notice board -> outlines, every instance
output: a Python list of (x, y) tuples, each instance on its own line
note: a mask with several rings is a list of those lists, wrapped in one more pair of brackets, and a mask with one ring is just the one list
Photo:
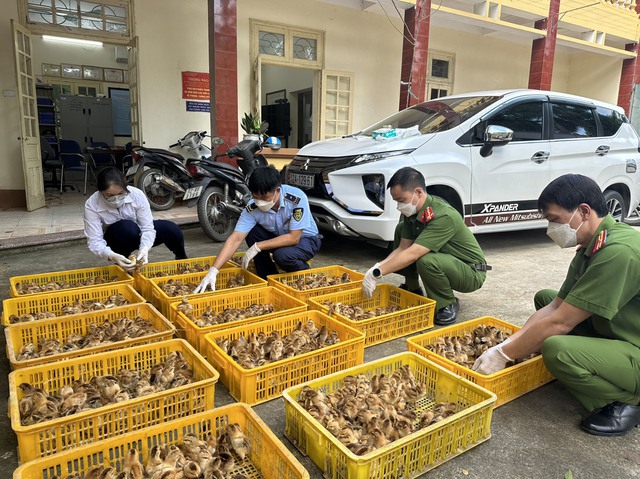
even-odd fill
[(210, 90), (209, 73), (201, 72), (196, 72), (182, 71), (182, 98), (192, 100), (210, 100)]

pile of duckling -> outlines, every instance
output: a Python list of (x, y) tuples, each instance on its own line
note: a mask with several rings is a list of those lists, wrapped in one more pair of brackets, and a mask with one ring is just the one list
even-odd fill
[(246, 339), (243, 334), (233, 341), (228, 338), (218, 338), (216, 341), (219, 347), (243, 368), (249, 369), (261, 366), (265, 364), (292, 357), (316, 350), (341, 342), (336, 330), (329, 331), (324, 324), (319, 329), (312, 319), (305, 323), (299, 322), (295, 329), (284, 337), (279, 331), (273, 331), (268, 335), (262, 331), (258, 334), (250, 333)]
[(296, 399), (309, 413), (354, 454), (364, 455), (416, 431), (443, 420), (455, 413), (457, 408), (455, 403), (437, 403), (419, 413), (416, 409), (417, 402), (426, 397), (426, 385), (416, 380), (408, 365), (403, 365), (389, 376), (384, 374), (374, 375), (369, 379), (366, 375), (346, 376), (343, 380), (343, 386), (329, 395), (305, 385)]
[(367, 310), (357, 305), (353, 305), (327, 300), (322, 304), (329, 308), (329, 315), (336, 313), (355, 321), (360, 321), (373, 318), (379, 316), (396, 312), (401, 310), (400, 306), (393, 305), (382, 307), (377, 307), (372, 310)]
[(199, 327), (205, 327), (213, 325), (222, 324), (238, 321), (252, 317), (265, 315), (274, 312), (275, 308), (272, 303), (262, 304), (253, 304), (245, 308), (228, 308), (218, 313), (210, 306), (207, 306), (200, 317), (196, 318), (192, 312), (194, 307), (188, 301), (186, 296), (176, 308), (182, 312), (193, 322)]
[(111, 295), (105, 302), (97, 301), (83, 301), (77, 300), (72, 304), (62, 306), (58, 314), (48, 311), (33, 312), (18, 316), (12, 314), (9, 317), (10, 324), (33, 321), (68, 315), (108, 309), (129, 304), (129, 301), (121, 294)]
[(170, 352), (162, 363), (157, 363), (148, 369), (142, 370), (121, 369), (114, 375), (94, 376), (87, 383), (76, 379), (70, 384), (66, 384), (53, 394), (27, 383), (18, 385), (23, 394), (18, 404), (20, 416), (22, 426), (31, 425), (93, 409), (189, 384), (193, 381), (193, 371), (180, 351)]
[(38, 347), (30, 342), (23, 345), (16, 356), (19, 361), (54, 355), (68, 352), (141, 337), (157, 333), (158, 331), (150, 321), (139, 317), (133, 319), (126, 317), (122, 317), (109, 320), (100, 325), (89, 323), (86, 335), (74, 333), (70, 334), (63, 343), (57, 338), (38, 337)]
[(161, 272), (149, 273), (145, 275), (150, 278), (157, 277), (162, 277), (166, 276), (187, 274), (207, 271), (210, 269), (210, 265), (206, 262), (204, 265), (200, 265), (196, 264), (191, 266), (182, 265), (178, 265), (176, 271), (171, 273), (159, 271)]
[(297, 290), (304, 291), (328, 286), (332, 286), (352, 282), (349, 274), (345, 272), (340, 276), (328, 276), (323, 273), (318, 273), (311, 275), (306, 275), (294, 280), (281, 279), (282, 283)]
[(19, 295), (34, 294), (45, 292), (49, 292), (86, 286), (92, 286), (104, 284), (117, 281), (120, 279), (116, 276), (112, 276), (107, 279), (97, 275), (88, 277), (83, 281), (74, 282), (60, 281), (52, 281), (44, 284), (40, 284), (33, 282), (24, 282), (16, 284), (16, 289)]
[[(159, 283), (160, 288), (164, 291), (164, 293), (171, 297), (188, 295), (193, 293), (195, 289), (199, 286), (199, 283), (186, 282), (179, 280), (170, 279), (165, 283)], [(226, 285), (226, 289), (238, 287), (245, 285), (245, 277), (240, 273), (235, 275), (231, 275)]]
[(424, 346), (425, 348), (454, 362), (464, 367), (471, 368), (478, 357), (489, 348), (505, 341), (511, 335), (493, 326), (488, 326), (481, 324), (471, 332), (466, 331), (462, 336), (451, 336), (437, 337), (433, 343)]
[(244, 462), (250, 451), (250, 445), (240, 425), (236, 423), (227, 425), (217, 436), (209, 432), (203, 441), (194, 433), (186, 433), (181, 443), (169, 445), (165, 444), (154, 445), (149, 451), (146, 465), (141, 464), (139, 452), (134, 448), (130, 450), (122, 462), (121, 473), (115, 467), (95, 466), (82, 475), (76, 474), (65, 476), (53, 476), (52, 479), (227, 479), (247, 479), (245, 475), (235, 470), (246, 468)]

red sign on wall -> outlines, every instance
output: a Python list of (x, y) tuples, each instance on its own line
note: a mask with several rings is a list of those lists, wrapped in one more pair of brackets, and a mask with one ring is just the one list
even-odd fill
[(209, 73), (197, 72), (190, 72), (182, 72), (182, 99), (201, 100), (210, 100), (210, 90)]

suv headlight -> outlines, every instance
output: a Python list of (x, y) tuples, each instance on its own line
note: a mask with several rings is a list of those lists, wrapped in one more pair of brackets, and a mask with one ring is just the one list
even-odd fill
[(366, 175), (362, 176), (362, 181), (367, 198), (380, 208), (384, 210), (385, 192), (385, 182), (384, 175), (380, 174), (373, 174), (371, 175)]
[(357, 165), (389, 158), (392, 157), (404, 155), (412, 153), (416, 149), (407, 149), (403, 150), (392, 151), (379, 153), (366, 154), (357, 157), (351, 161), (350, 165)]

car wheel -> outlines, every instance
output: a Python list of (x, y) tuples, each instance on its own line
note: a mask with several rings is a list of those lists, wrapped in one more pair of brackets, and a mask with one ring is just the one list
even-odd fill
[(627, 211), (628, 207), (626, 204), (624, 199), (621, 194), (614, 190), (606, 190), (604, 194), (607, 210), (615, 220), (621, 222), (625, 221)]
[(625, 223), (635, 226), (639, 226), (640, 224), (640, 206), (638, 206), (631, 214), (631, 215), (625, 218)]

